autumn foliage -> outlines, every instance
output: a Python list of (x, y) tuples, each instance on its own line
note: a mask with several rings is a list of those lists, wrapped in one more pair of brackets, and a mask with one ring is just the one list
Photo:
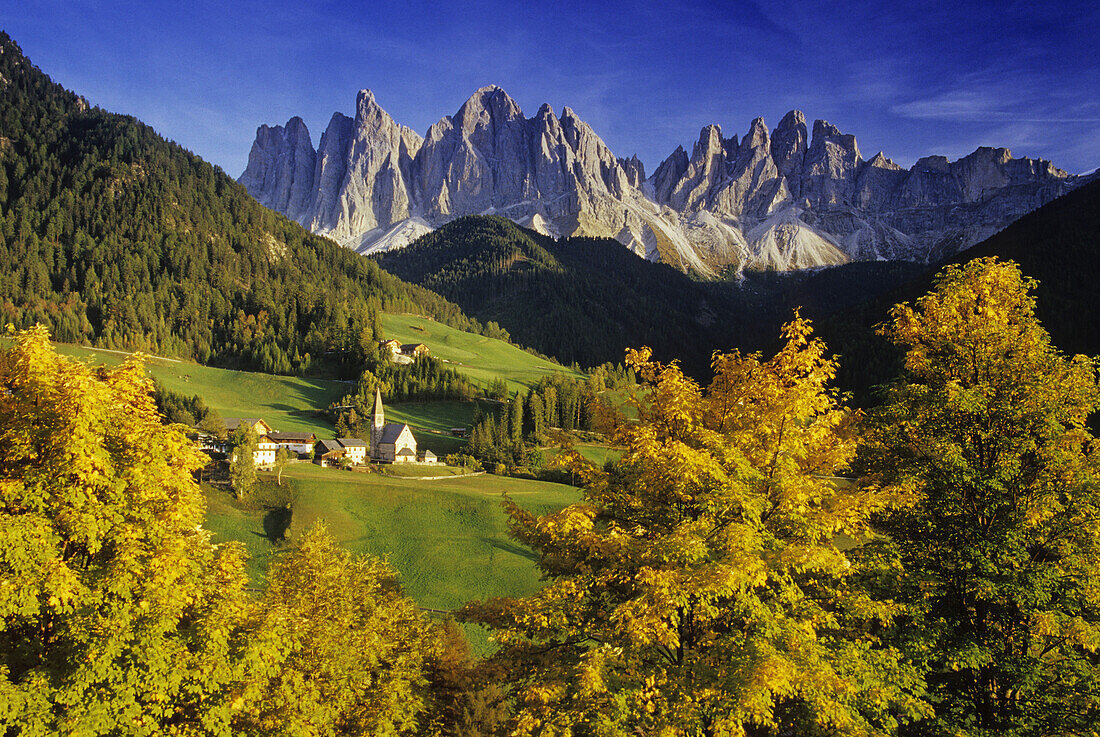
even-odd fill
[(930, 295), (895, 309), (883, 332), (906, 352), (905, 368), (866, 417), (849, 409), (830, 387), (837, 365), (797, 313), (773, 357), (716, 352), (707, 386), (639, 349), (627, 357), (645, 386), (635, 421), (616, 424), (623, 457), (599, 469), (572, 455), (572, 470), (584, 487), (582, 502), (539, 518), (506, 500), (513, 536), (533, 551), (547, 585), (531, 596), (470, 603), (460, 617), (490, 628), (500, 649), (485, 661), (470, 656), (457, 626), (431, 624), (403, 593), (393, 572), (379, 560), (349, 555), (318, 527), (278, 555), (262, 593), (247, 589), (240, 545), (215, 545), (203, 527), (203, 497), (191, 474), (202, 460), (176, 428), (161, 424), (139, 359), (103, 370), (57, 356), (41, 327), (18, 334), (0, 353), (0, 731), (15, 735), (279, 735), (408, 734), (838, 736), (1093, 735), (1100, 720), (1100, 495), (1096, 442), (1087, 422), (1100, 403), (1094, 361), (1059, 354), (1034, 316), (1033, 286), (1013, 264), (979, 260), (944, 271)]
[(313, 530), (275, 566), (267, 590), (258, 598), (247, 589), (241, 544), (215, 544), (203, 526), (205, 500), (192, 474), (203, 458), (177, 428), (162, 423), (139, 357), (112, 369), (94, 368), (55, 354), (42, 327), (17, 334), (13, 345), (0, 350), (0, 732), (28, 737), (51, 735), (301, 735), (411, 733), (427, 706), (425, 667), (436, 652), (434, 631), (401, 591), (391, 570), (374, 558), (354, 558), (336, 547), (323, 529)]
[(851, 585), (857, 566), (835, 543), (839, 536), (858, 539), (870, 536), (869, 515), (893, 502), (888, 492), (858, 488), (837, 478), (856, 452), (855, 417), (825, 388), (835, 369), (806, 322), (798, 317), (784, 328), (785, 346), (767, 362), (757, 355), (716, 354), (714, 380), (704, 389), (674, 366), (653, 363), (647, 350), (631, 353), (629, 362), (651, 386), (638, 423), (624, 428), (621, 439), (627, 449), (620, 464), (603, 472), (589, 469), (583, 502), (539, 519), (509, 504), (515, 536), (536, 550), (549, 585), (533, 597), (468, 606), (467, 616), (494, 628), (502, 649), (498, 658), (511, 666), (517, 710), (514, 726), (518, 734), (552, 734), (576, 728), (598, 734), (643, 734), (886, 733), (922, 712), (919, 676), (897, 650), (873, 634), (896, 613), (891, 603), (874, 600)]

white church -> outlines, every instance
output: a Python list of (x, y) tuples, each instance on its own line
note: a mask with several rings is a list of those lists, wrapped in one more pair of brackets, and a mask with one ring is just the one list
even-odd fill
[[(376, 394), (373, 407), (369, 455), (372, 460), (393, 463), (414, 463), (418, 461), (416, 440), (408, 424), (391, 423), (387, 424), (384, 419), (384, 410), (380, 390), (376, 389)], [(434, 462), (435, 456), (431, 453), (431, 460), (424, 459), (428, 462)]]

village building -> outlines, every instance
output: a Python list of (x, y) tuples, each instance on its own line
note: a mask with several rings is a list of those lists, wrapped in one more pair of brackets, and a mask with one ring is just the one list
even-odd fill
[(334, 440), (321, 439), (315, 444), (314, 459), (321, 467), (328, 467), (334, 465), (341, 459), (345, 457), (345, 452), (343, 447), (338, 441)]
[[(231, 434), (242, 426), (251, 426), (257, 436), (257, 447), (253, 454), (254, 464), (257, 468), (269, 469), (275, 466), (275, 455), (279, 445), (269, 437), (274, 431), (272, 427), (261, 418), (224, 418), (224, 422), (227, 432)], [(235, 458), (235, 453), (231, 453), (231, 443), (211, 438), (204, 442), (204, 447), (230, 454), (231, 458)]]
[(379, 348), (383, 355), (388, 357), (391, 362), (402, 364), (411, 364), (417, 357), (430, 355), (430, 350), (425, 344), (421, 343), (400, 344), (399, 341), (393, 339), (385, 340), (379, 342)]
[(354, 465), (365, 465), (367, 461), (369, 446), (366, 442), (358, 438), (337, 438), (337, 442), (342, 446), (346, 458)]
[(228, 417), (224, 419), (224, 424), (227, 432), (231, 433), (238, 429), (242, 424), (247, 425), (251, 425), (256, 434), (261, 437), (268, 435), (273, 432), (273, 428), (261, 418), (244, 418)]
[(398, 423), (385, 423), (383, 405), (380, 390), (376, 388), (376, 395), (372, 415), (370, 457), (375, 460), (388, 463), (416, 462), (417, 458), (416, 440), (408, 424)]
[(312, 455), (316, 441), (316, 436), (314, 433), (276, 432), (272, 431), (267, 436), (280, 447), (286, 448), (290, 452), (300, 455)]
[(430, 450), (426, 449), (421, 456), (420, 462), (426, 464), (434, 464), (438, 463), (438, 459), (435, 453)]
[(275, 463), (278, 444), (265, 435), (258, 438), (257, 448), (254, 452), (254, 463), (257, 468), (269, 469), (274, 467)]

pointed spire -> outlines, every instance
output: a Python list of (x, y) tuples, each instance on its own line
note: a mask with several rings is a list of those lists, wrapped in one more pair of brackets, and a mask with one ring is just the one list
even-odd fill
[(380, 388), (376, 386), (376, 391), (372, 414), (374, 424), (377, 426), (384, 424), (384, 412), (382, 398)]

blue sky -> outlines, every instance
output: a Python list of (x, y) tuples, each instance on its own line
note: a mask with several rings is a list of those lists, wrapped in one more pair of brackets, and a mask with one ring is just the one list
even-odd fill
[(241, 174), (258, 124), (281, 124), (295, 114), (305, 119), (316, 144), (333, 111), (352, 114), (356, 90), (369, 87), (394, 118), (422, 133), (486, 83), (500, 84), (530, 116), (542, 102), (571, 107), (621, 156), (640, 155), (649, 173), (681, 143), (689, 150), (703, 125), (718, 122), (726, 135), (743, 135), (756, 115), (772, 126), (792, 107), (855, 134), (866, 159), (880, 150), (905, 166), (932, 152), (956, 158), (981, 145), (1007, 146), (1018, 156), (1043, 157), (1072, 172), (1089, 172), (1100, 165), (1100, 2), (845, 2), (639, 2), (476, 0), (443, 4), (426, 2), (293, 2), (242, 0), (210, 2), (8, 1), (0, 5), (0, 24), (41, 69), (104, 108), (133, 115), (232, 174)]

